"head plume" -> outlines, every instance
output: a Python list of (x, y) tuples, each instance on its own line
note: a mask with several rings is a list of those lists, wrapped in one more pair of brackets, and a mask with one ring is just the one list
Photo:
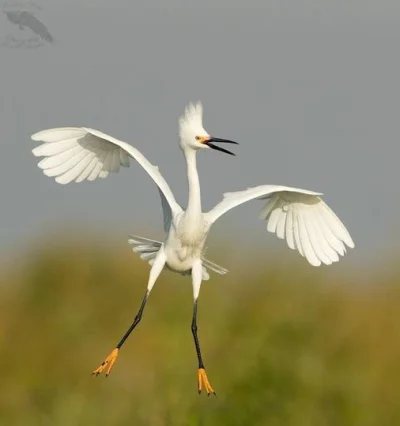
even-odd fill
[(203, 111), (202, 103), (198, 101), (196, 104), (191, 103), (185, 108), (185, 112), (180, 118), (179, 122), (180, 128), (180, 137), (183, 138), (188, 134), (197, 131), (201, 132), (203, 129), (202, 121)]

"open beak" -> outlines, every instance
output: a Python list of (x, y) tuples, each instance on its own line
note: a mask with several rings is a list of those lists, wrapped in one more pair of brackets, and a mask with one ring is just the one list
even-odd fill
[(234, 141), (213, 137), (211, 137), (204, 141), (204, 145), (205, 144), (211, 148), (218, 151), (223, 152), (230, 155), (235, 155), (234, 153), (221, 147), (214, 144), (214, 143), (218, 143), (237, 144), (238, 146), (238, 143)]

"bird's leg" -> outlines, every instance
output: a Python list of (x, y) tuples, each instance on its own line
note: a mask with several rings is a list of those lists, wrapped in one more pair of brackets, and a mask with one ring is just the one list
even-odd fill
[(139, 323), (141, 319), (147, 300), (152, 289), (165, 264), (166, 258), (162, 245), (159, 251), (152, 266), (150, 273), (149, 278), (147, 289), (138, 312), (135, 317), (133, 322), (120, 341), (117, 345), (113, 350), (98, 368), (93, 371), (93, 375), (97, 376), (101, 373), (107, 368), (106, 375), (107, 377), (109, 375), (118, 356), (120, 349), (127, 339), (131, 333)]
[(203, 387), (204, 386), (208, 396), (212, 393), (212, 394), (216, 395), (216, 393), (213, 389), (209, 381), (207, 376), (202, 358), (200, 346), (198, 337), (197, 332), (197, 299), (194, 303), (192, 323), (191, 327), (196, 349), (198, 360), (198, 391), (200, 395)]
[(198, 391), (200, 395), (203, 387), (204, 386), (208, 396), (211, 394), (217, 395), (216, 394), (209, 381), (207, 376), (202, 358), (201, 352), (200, 345), (197, 333), (197, 309), (198, 297), (200, 289), (202, 277), (202, 265), (200, 261), (194, 265), (192, 269), (193, 291), (194, 297), (193, 314), (191, 328), (195, 345), (198, 361)]
[(133, 330), (137, 326), (141, 319), (143, 312), (145, 306), (149, 295), (149, 291), (147, 289), (138, 312), (134, 319), (133, 323), (126, 332), (120, 341), (117, 345), (98, 368), (93, 371), (93, 374), (97, 376), (98, 375), (103, 372), (103, 370), (107, 368), (106, 375), (107, 376), (109, 375), (118, 356), (120, 349)]

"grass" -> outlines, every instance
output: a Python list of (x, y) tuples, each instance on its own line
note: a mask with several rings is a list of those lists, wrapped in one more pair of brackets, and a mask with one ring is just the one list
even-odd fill
[(116, 250), (106, 245), (81, 244), (60, 241), (57, 246), (44, 246), (28, 252), (25, 260), (1, 274), (0, 293), (0, 424), (17, 426), (140, 425), (183, 425), (353, 426), (400, 425), (400, 354), (399, 311), (400, 299), (399, 272), (396, 264), (385, 267), (375, 285), (364, 286), (354, 274), (338, 277), (325, 268), (313, 269), (301, 261), (279, 263), (271, 256), (269, 264), (263, 260), (255, 271), (251, 261), (230, 265), (229, 260), (224, 263), (233, 272), (221, 278), (213, 274), (211, 280), (203, 283), (199, 303), (199, 334), (203, 355), (210, 380), (218, 395), (215, 399), (196, 393), (196, 357), (190, 329), (192, 298), (190, 279), (164, 272), (152, 292), (141, 324), (126, 343), (110, 377), (92, 378), (91, 373), (111, 350), (132, 321), (145, 290), (149, 266), (125, 248)]

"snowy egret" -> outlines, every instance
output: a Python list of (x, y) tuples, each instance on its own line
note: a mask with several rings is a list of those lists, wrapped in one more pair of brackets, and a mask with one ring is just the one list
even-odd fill
[(117, 358), (120, 349), (132, 331), (140, 321), (148, 298), (156, 281), (164, 267), (181, 274), (191, 275), (193, 290), (193, 314), (191, 327), (198, 360), (198, 392), (204, 387), (208, 395), (215, 393), (207, 377), (201, 353), (197, 330), (197, 306), (201, 283), (209, 278), (208, 270), (224, 275), (227, 270), (202, 257), (207, 236), (214, 222), (232, 208), (251, 200), (261, 200), (265, 202), (260, 214), (261, 219), (266, 221), (268, 231), (276, 234), (278, 238), (285, 239), (289, 247), (298, 251), (312, 266), (328, 265), (339, 260), (339, 255), (344, 255), (346, 251), (345, 245), (352, 248), (354, 244), (344, 225), (320, 197), (321, 193), (283, 186), (263, 185), (237, 192), (225, 193), (222, 201), (207, 213), (202, 211), (199, 179), (196, 166), (196, 155), (199, 150), (217, 150), (231, 155), (235, 155), (217, 144), (238, 144), (233, 141), (210, 136), (203, 127), (202, 119), (203, 111), (201, 103), (188, 105), (179, 121), (179, 131), (180, 146), (186, 160), (189, 192), (188, 204), (185, 210), (178, 204), (170, 188), (156, 166), (152, 165), (140, 152), (129, 144), (94, 129), (71, 127), (45, 130), (32, 135), (32, 139), (44, 143), (33, 149), (34, 156), (45, 157), (37, 164), (47, 176), (54, 177), (59, 184), (104, 178), (111, 172), (117, 172), (121, 166), (129, 167), (130, 158), (135, 159), (157, 184), (161, 200), (164, 220), (165, 240), (161, 242), (133, 235), (129, 241), (134, 246), (133, 250), (151, 265), (147, 288), (139, 310), (132, 324), (115, 348), (100, 366), (92, 373), (97, 375), (105, 370), (108, 376)]

